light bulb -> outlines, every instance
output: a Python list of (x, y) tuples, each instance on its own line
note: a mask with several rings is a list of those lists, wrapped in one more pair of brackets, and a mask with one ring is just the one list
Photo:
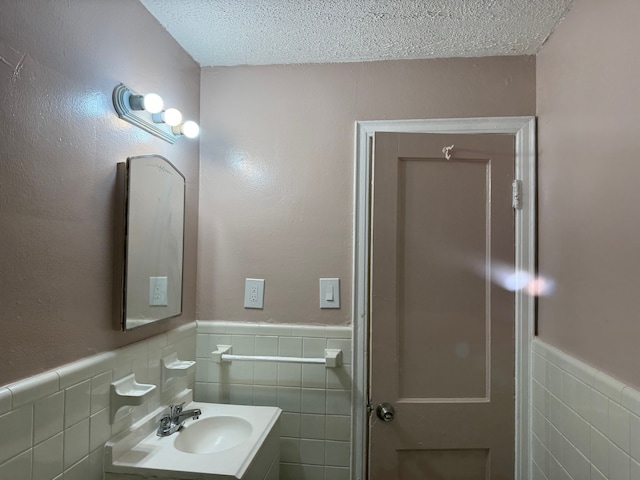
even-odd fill
[(188, 138), (196, 138), (199, 134), (200, 129), (198, 124), (196, 122), (192, 121), (186, 121), (182, 126), (182, 134)]
[(179, 125), (182, 121), (182, 115), (180, 111), (174, 108), (170, 108), (166, 110), (161, 114), (163, 122), (171, 126), (175, 126)]
[(129, 105), (132, 110), (146, 110), (153, 114), (161, 112), (163, 108), (163, 100), (159, 95), (152, 93), (144, 95), (131, 95), (129, 98)]
[(143, 103), (144, 109), (151, 113), (158, 113), (162, 111), (164, 104), (162, 98), (158, 95), (154, 93), (149, 93), (144, 96)]

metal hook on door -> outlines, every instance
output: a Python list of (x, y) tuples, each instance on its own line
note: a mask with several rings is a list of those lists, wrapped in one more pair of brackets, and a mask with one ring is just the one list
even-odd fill
[(454, 147), (453, 143), (451, 146), (447, 147), (443, 147), (442, 151), (444, 155), (446, 160), (450, 160), (452, 157), (452, 153), (451, 153)]

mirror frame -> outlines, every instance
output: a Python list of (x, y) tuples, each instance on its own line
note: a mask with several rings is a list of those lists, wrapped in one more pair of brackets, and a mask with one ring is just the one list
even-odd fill
[[(114, 298), (114, 320), (117, 330), (130, 331), (163, 320), (181, 316), (183, 312), (184, 265), (186, 206), (186, 180), (183, 174), (168, 160), (160, 155), (151, 154), (128, 157), (126, 162), (118, 162), (117, 167), (116, 196), (116, 205), (118, 216), (115, 232), (116, 237), (115, 242), (116, 252), (114, 266), (115, 293)], [(178, 311), (169, 315), (162, 315), (136, 325), (127, 322), (128, 302), (131, 294), (128, 290), (128, 284), (131, 250), (130, 239), (131, 195), (132, 187), (131, 162), (146, 158), (153, 158), (162, 160), (173, 172), (178, 174), (182, 181), (181, 209), (182, 213), (180, 262), (179, 299)]]

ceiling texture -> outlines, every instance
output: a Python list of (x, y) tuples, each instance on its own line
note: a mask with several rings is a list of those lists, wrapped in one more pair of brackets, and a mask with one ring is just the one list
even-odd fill
[(179, 0), (139, 0), (201, 66), (251, 65), (350, 62), (387, 60), (536, 54), (568, 10), (573, 0)]

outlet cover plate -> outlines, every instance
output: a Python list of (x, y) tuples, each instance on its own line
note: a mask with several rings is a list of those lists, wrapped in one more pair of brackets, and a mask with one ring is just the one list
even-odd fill
[(149, 306), (168, 306), (167, 287), (168, 289), (168, 277), (149, 277)]
[(264, 289), (265, 279), (260, 279), (246, 278), (245, 283), (244, 308), (262, 309), (264, 302)]

